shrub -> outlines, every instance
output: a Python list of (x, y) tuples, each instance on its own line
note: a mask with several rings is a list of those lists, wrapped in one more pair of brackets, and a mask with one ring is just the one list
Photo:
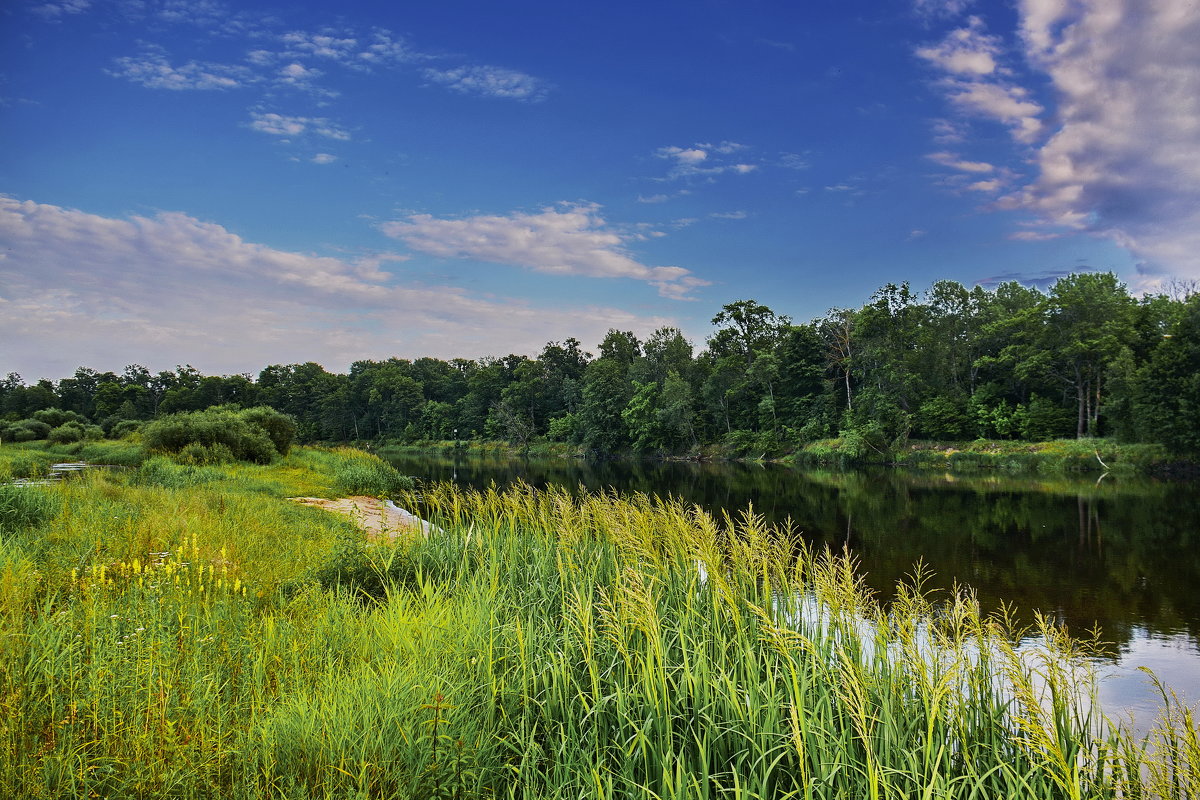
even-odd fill
[(239, 412), (239, 416), (246, 421), (263, 429), (271, 440), (277, 452), (281, 455), (287, 455), (295, 438), (297, 431), (297, 425), (292, 417), (267, 406), (259, 406)]
[(24, 442), (45, 439), (52, 429), (50, 425), (42, 421), (31, 419), (27, 419), (16, 422), (0, 425), (0, 441), (11, 442)]
[(123, 438), (131, 434), (139, 431), (142, 426), (141, 422), (134, 420), (122, 420), (115, 423), (110, 430), (109, 437), (116, 439)]
[(87, 424), (87, 419), (83, 416), (73, 411), (66, 411), (55, 408), (37, 410), (31, 415), (32, 419), (42, 422), (53, 428), (72, 422), (82, 425)]
[(209, 465), (226, 464), (237, 460), (230, 448), (223, 443), (219, 442), (209, 445), (204, 445), (197, 442), (191, 442), (178, 452), (177, 459), (180, 463), (188, 465)]
[[(148, 449), (155, 452), (180, 454), (183, 460), (193, 463), (219, 463), (223, 460), (238, 460), (267, 463), (290, 448), (290, 438), (287, 434), (289, 424), (294, 433), (294, 425), (290, 418), (268, 409), (237, 410), (226, 407), (215, 407), (203, 411), (175, 414), (147, 423), (142, 430), (143, 442)], [(280, 451), (278, 441), (285, 449)]]
[(51, 430), (46, 438), (51, 444), (66, 444), (99, 439), (103, 438), (103, 430), (98, 426), (85, 424), (74, 421), (69, 421)]

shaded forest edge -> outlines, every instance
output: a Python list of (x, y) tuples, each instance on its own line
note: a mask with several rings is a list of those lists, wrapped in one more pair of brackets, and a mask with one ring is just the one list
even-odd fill
[(1075, 469), (1193, 463), (1200, 448), (1200, 299), (1193, 286), (1171, 286), (1169, 292), (1134, 298), (1112, 273), (1081, 273), (1062, 278), (1045, 292), (1010, 281), (988, 289), (941, 280), (919, 295), (906, 284), (882, 286), (860, 309), (831, 309), (825, 316), (802, 325), (751, 299), (727, 304), (712, 318), (713, 330), (699, 350), (676, 328), (662, 327), (643, 341), (630, 332), (611, 329), (592, 355), (576, 338), (548, 343), (537, 356), (357, 360), (342, 374), (312, 363), (267, 366), (257, 375), (206, 376), (189, 366), (156, 373), (134, 364), (119, 374), (80, 367), (72, 377), (28, 385), (15, 373), (0, 382), (0, 442), (43, 440), (61, 445), (134, 435), (145, 422), (170, 414), (218, 407), (267, 407), (293, 418), (299, 441), (459, 447), (538, 454), (894, 463), (942, 467), (1054, 466)]

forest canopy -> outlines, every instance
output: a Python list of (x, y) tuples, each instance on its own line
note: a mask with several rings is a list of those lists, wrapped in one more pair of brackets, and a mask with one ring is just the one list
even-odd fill
[(357, 360), (342, 374), (315, 363), (268, 365), (256, 375), (206, 376), (188, 365), (157, 373), (135, 364), (118, 374), (81, 367), (71, 377), (28, 385), (12, 372), (0, 384), (0, 441), (58, 438), (59, 442), (120, 435), (161, 416), (222, 406), (272, 409), (294, 420), (300, 441), (500, 439), (521, 447), (538, 440), (565, 442), (593, 452), (685, 453), (716, 444), (732, 455), (774, 455), (822, 438), (856, 436), (891, 445), (911, 438), (957, 441), (980, 438), (1037, 440), (1095, 436), (1165, 444), (1177, 453), (1200, 453), (1200, 298), (1191, 286), (1175, 285), (1169, 293), (1134, 298), (1112, 273), (1079, 273), (1060, 279), (1045, 292), (1010, 281), (990, 289), (941, 280), (919, 295), (906, 284), (886, 284), (859, 308), (835, 309), (803, 325), (752, 299), (725, 304), (712, 318), (713, 330), (699, 349), (677, 329), (664, 326), (642, 341), (634, 333), (612, 329), (591, 353), (575, 338), (547, 343), (537, 356)]

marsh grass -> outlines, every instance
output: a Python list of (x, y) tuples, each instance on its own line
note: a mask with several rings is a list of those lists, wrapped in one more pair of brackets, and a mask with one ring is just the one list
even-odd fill
[[(1022, 633), (1001, 617), (983, 615), (968, 593), (930, 597), (920, 569), (886, 609), (866, 592), (852, 562), (841, 555), (809, 552), (789, 530), (768, 526), (752, 513), (720, 521), (694, 508), (661, 499), (530, 489), (468, 491), (441, 484), (395, 497), (445, 530), (436, 536), (374, 544), (332, 514), (287, 503), (285, 496), (333, 494), (342, 452), (299, 449), (272, 466), (189, 467), (165, 461), (37, 489), (58, 504), (0, 543), (0, 795), (17, 797), (426, 798), (719, 798), (1057, 798), (1194, 796), (1199, 753), (1191, 714), (1163, 689), (1167, 714), (1152, 743), (1137, 742), (1097, 716), (1079, 672), (1079, 647), (1046, 621)], [(1018, 645), (1032, 635), (1042, 643), (1033, 653)]]

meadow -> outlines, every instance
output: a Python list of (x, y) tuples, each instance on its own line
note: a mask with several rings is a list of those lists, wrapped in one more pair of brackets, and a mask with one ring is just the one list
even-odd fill
[[(1003, 615), (983, 615), (968, 592), (927, 594), (920, 566), (885, 608), (868, 593), (849, 558), (807, 549), (798, 537), (751, 514), (719, 519), (666, 498), (516, 488), (473, 492), (442, 483), (408, 490), (380, 460), (357, 451), (298, 448), (268, 464), (189, 464), (139, 452), (135, 445), (98, 443), (87, 460), (121, 464), (50, 485), (0, 486), (0, 796), (40, 798), (718, 798), (990, 798), (1195, 797), (1200, 791), (1200, 742), (1193, 714), (1163, 687), (1163, 721), (1141, 741), (1095, 709), (1086, 676), (1088, 647), (1045, 622), (1022, 631)], [(333, 497), (357, 492), (385, 494), (445, 531), (371, 542), (344, 518), (289, 502), (294, 495)], [(55, 456), (38, 447), (0, 447), (0, 481), (42, 475)]]

